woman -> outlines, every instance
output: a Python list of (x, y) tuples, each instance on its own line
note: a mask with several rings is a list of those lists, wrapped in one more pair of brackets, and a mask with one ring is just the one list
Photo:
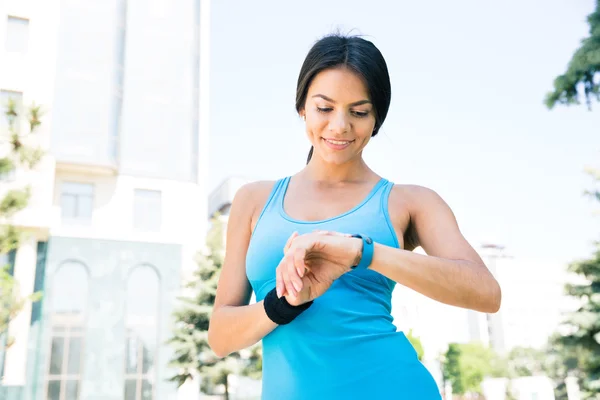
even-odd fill
[[(312, 145), (307, 166), (295, 175), (275, 182), (258, 182), (246, 185), (238, 191), (231, 207), (228, 230), (226, 256), (217, 291), (209, 332), (209, 345), (218, 356), (224, 356), (263, 340), (263, 399), (440, 399), (440, 394), (433, 379), (402, 332), (397, 332), (391, 317), (391, 295), (395, 284), (399, 283), (443, 303), (489, 313), (499, 310), (501, 294), (499, 286), (478, 255), (462, 236), (451, 210), (436, 193), (423, 187), (394, 184), (380, 177), (364, 163), (362, 151), (384, 122), (390, 104), (391, 88), (385, 59), (373, 44), (361, 38), (332, 35), (319, 40), (308, 53), (299, 75), (295, 107), (305, 122), (307, 135)], [(252, 289), (256, 295), (256, 303), (248, 306)], [(420, 245), (428, 256), (412, 253)]]

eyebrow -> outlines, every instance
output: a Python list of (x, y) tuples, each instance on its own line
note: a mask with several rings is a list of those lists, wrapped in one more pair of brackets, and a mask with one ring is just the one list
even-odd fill
[[(335, 104), (337, 102), (332, 99), (322, 94), (317, 94), (313, 96), (312, 97), (312, 98), (319, 97), (325, 100)], [(350, 106), (356, 106), (366, 104), (371, 104), (373, 103), (369, 100), (361, 100), (350, 104)]]

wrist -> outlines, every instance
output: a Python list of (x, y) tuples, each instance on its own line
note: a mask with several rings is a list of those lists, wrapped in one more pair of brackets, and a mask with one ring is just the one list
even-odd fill
[(276, 289), (272, 289), (265, 297), (263, 302), (263, 306), (267, 315), (270, 320), (278, 325), (284, 325), (291, 322), (311, 306), (313, 302), (311, 301), (296, 306), (290, 305), (285, 297), (286, 296), (278, 297), (276, 293)]
[(360, 241), (360, 251), (358, 259), (351, 267), (351, 269), (365, 269), (369, 268), (371, 264), (373, 259), (374, 247), (374, 243), (372, 239), (368, 236), (359, 234), (353, 234), (352, 237)]
[(352, 242), (351, 248), (351, 252), (350, 253), (352, 258), (351, 258), (349, 266), (350, 270), (353, 266), (355, 266), (359, 264), (362, 257), (362, 253), (363, 247), (362, 239), (354, 237), (349, 238)]

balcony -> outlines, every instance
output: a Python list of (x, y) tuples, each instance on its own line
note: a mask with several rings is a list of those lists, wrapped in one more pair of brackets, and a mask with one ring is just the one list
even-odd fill
[(92, 134), (88, 135), (72, 135), (59, 137), (53, 135), (51, 145), (51, 152), (56, 161), (56, 171), (63, 173), (65, 172), (98, 176), (113, 176), (117, 174), (118, 170), (115, 140), (106, 134)]
[(78, 161), (66, 161), (56, 160), (56, 173), (72, 173), (89, 175), (96, 176), (113, 176), (117, 174), (118, 170), (116, 164), (101, 164)]

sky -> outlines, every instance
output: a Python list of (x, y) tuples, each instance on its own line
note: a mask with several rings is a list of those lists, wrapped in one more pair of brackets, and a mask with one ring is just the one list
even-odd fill
[(548, 109), (542, 103), (556, 76), (564, 72), (574, 51), (589, 31), (585, 18), (594, 8), (594, 0), (543, 0), (490, 2), (477, 0), (435, 1), (324, 1), (308, 0), (293, 3), (271, 0), (213, 1), (211, 25), (210, 118), (210, 190), (231, 175), (253, 180), (276, 179), (293, 174), (303, 168), (309, 147), (302, 122), (294, 110), (296, 80), (304, 57), (315, 40), (335, 30), (361, 34), (375, 43), (386, 59), (392, 83), (392, 103), (381, 133), (371, 141), (365, 152), (365, 160), (378, 174), (396, 183), (418, 184), (437, 191), (453, 210), (464, 235), (477, 250), (483, 242), (501, 243), (512, 258), (502, 263), (515, 274), (524, 274), (535, 280), (562, 272), (569, 262), (591, 255), (594, 240), (599, 239), (600, 216), (592, 216), (600, 205), (583, 196), (583, 190), (592, 188), (594, 183), (584, 171), (585, 166), (600, 166), (599, 114), (583, 106)]

